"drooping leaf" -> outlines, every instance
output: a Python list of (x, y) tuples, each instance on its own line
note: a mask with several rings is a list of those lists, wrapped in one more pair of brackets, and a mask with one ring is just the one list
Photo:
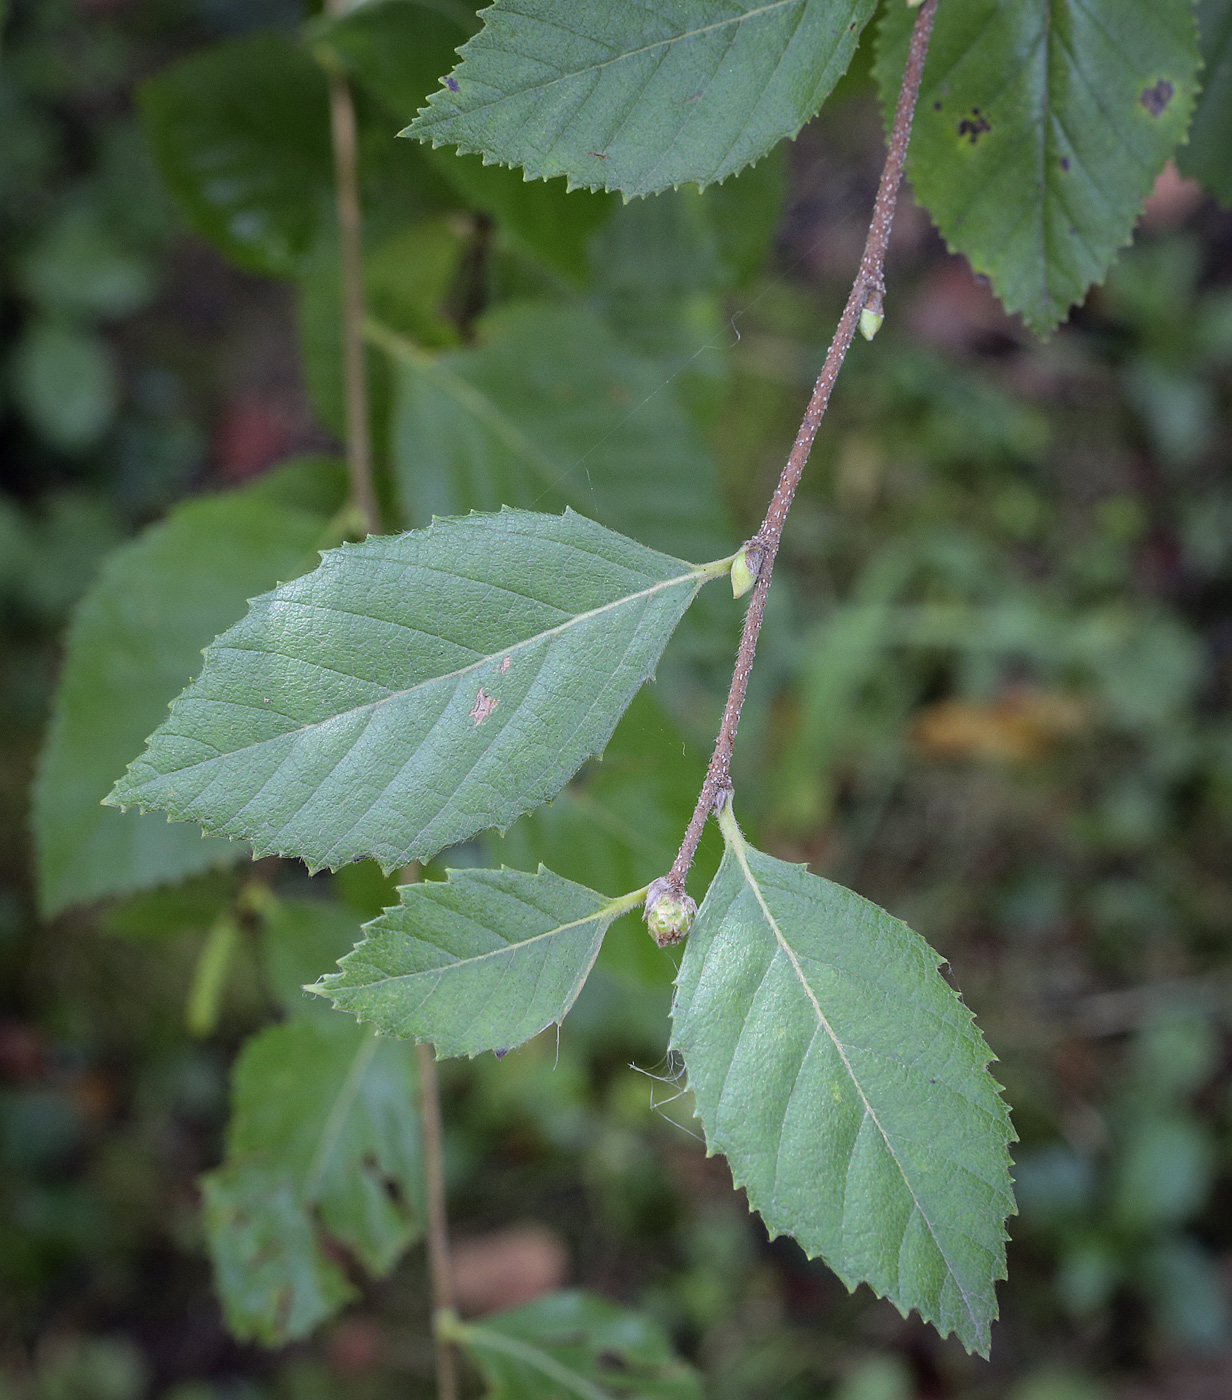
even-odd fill
[(248, 615), (206, 650), (206, 666), (107, 800), (111, 805), (164, 809), (176, 820), (197, 820), (209, 832), (250, 840), (256, 852), (302, 856), (315, 869), (373, 856), (388, 870), (428, 856), (489, 826), (502, 826), (557, 792), (587, 757), (601, 750), (634, 694), (653, 671), (676, 624), (704, 581), (722, 571), (723, 563), (698, 567), (658, 553), (572, 513), (557, 516), (507, 511), (436, 522), (427, 529), (327, 551), (315, 573), (254, 600)]
[(813, 116), (849, 63), (876, 0), (702, 0), (660, 0), (636, 6), (615, 6), (604, 0), (576, 0), (564, 24), (554, 0), (499, 0), (483, 13), (484, 29), (462, 48), (463, 60), (406, 133), (436, 145), (449, 144), (502, 164), (522, 166), (533, 179), (565, 175), (571, 186), (622, 191), (627, 198), (650, 194), (691, 181), (706, 186), (759, 159)]
[(399, 374), (394, 424), (393, 452), (404, 513), (413, 522), (466, 509), (494, 510), (505, 504), (546, 510), (568, 505), (657, 548), (685, 557), (711, 557), (727, 537), (711, 459), (699, 435), (664, 386), (660, 369), (623, 348), (599, 318), (581, 308), (520, 305), (502, 310), (484, 322), (484, 345), (432, 358), (403, 341), (385, 335), (378, 341), (396, 357)]
[(661, 1400), (700, 1400), (702, 1393), (699, 1375), (674, 1355), (664, 1333), (645, 1315), (582, 1292), (570, 1290), (545, 1296), (526, 1305), (487, 1317), (480, 1323), (449, 1322), (446, 1329), (467, 1351), (485, 1376), (487, 1400)]
[(306, 1333), (354, 1294), (343, 1270), (325, 1251), (317, 1223), (376, 1275), (385, 1275), (418, 1234), (421, 1170), (413, 1059), (409, 1047), (384, 1040), (343, 1017), (305, 1017), (269, 1027), (249, 1041), (236, 1065), (226, 1161), (204, 1179), (207, 1236), (229, 1324), (238, 1337), (278, 1345)]
[(341, 972), (323, 977), (313, 989), (384, 1034), (434, 1043), (438, 1056), (473, 1055), (516, 1047), (566, 1016), (587, 977), (611, 922), (641, 902), (645, 890), (615, 900), (560, 878), (541, 866), (536, 876), (509, 869), (449, 871), (448, 880), (405, 885), (399, 891), (401, 902), (364, 927), (365, 940), (340, 961)]
[(1203, 68), (1201, 75), (1202, 89), (1197, 102), (1187, 142), (1178, 149), (1177, 160), (1182, 173), (1197, 179), (1227, 207), (1232, 207), (1232, 52), (1232, 0), (1198, 0), (1197, 12)]
[(240, 491), (188, 501), (111, 557), (74, 616), (34, 796), (34, 820), (41, 904), (49, 915), (77, 902), (147, 889), (244, 857), (245, 849), (217, 840), (203, 841), (197, 831), (169, 825), (161, 816), (121, 813), (100, 805), (118, 774), (165, 715), (166, 707), (199, 666), (201, 648), (242, 612), (248, 597), (309, 566), (343, 492), (342, 474), (333, 462), (307, 461), (286, 468)]
[(180, 59), (146, 82), (139, 93), (142, 115), (159, 170), (192, 226), (244, 269), (275, 276), (294, 275), (322, 226), (332, 216), (333, 178), (325, 76), (311, 58), (288, 39), (267, 33), (234, 40)]
[[(1039, 333), (1048, 333), (1106, 272), (1118, 250), (1127, 243), (1146, 196), (1188, 125), (1197, 87), (1198, 51), (1191, 0), (970, 0), (939, 5), (907, 160), (908, 177), (950, 247), (966, 256), (977, 273), (988, 275), (1001, 301)], [(885, 110), (892, 113), (902, 74), (914, 11), (894, 4), (885, 8), (876, 71)]]
[(821, 1255), (850, 1289), (865, 1281), (905, 1313), (910, 1309), (984, 1354), (996, 1314), (995, 1281), (1004, 1276), (1004, 1220), (1014, 1210), (1007, 1145), (1013, 1136), (1005, 1104), (987, 1067), (991, 1057), (970, 1013), (938, 973), (939, 957), (903, 923), (846, 889), (755, 850), (744, 841), (727, 807), (721, 816), (727, 852), (689, 935), (677, 985), (672, 1045), (682, 1053), (709, 1151), (723, 1153), (772, 1235), (791, 1233), (810, 1256)]

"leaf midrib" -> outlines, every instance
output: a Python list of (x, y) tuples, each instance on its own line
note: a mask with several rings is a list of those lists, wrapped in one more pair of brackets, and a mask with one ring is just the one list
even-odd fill
[(962, 1298), (972, 1324), (979, 1330), (980, 1323), (966, 1289), (960, 1281), (928, 1215), (925, 1211), (888, 1134), (863, 1088), (846, 1053), (846, 1049), (826, 1017), (815, 994), (803, 972), (795, 951), (782, 932), (762, 893), (760, 885), (748, 862), (746, 846), (741, 838), (728, 843), (777, 943), (786, 955), (799, 982), (812, 1007), (819, 1025), (829, 1037), (864, 1107), (866, 1114), (878, 1130), (912, 1200)]
[[(255, 752), (268, 745), (292, 739), (368, 711), (373, 712), (392, 701), (403, 700), (421, 690), (445, 681), (456, 680), (491, 663), (497, 658), (509, 657), (546, 639), (563, 634), (572, 628), (638, 600), (650, 597), (693, 579), (699, 585), (707, 576), (707, 565), (690, 571), (577, 615), (554, 627), (485, 655), (468, 666), (423, 680), (404, 690), (394, 691), (387, 695), (276, 735), (218, 753), (172, 771), (186, 773), (241, 754)], [(279, 654), (262, 649), (227, 647), (226, 650), (272, 655)], [(187, 695), (175, 702), (173, 710), (189, 699), (203, 698)], [(108, 805), (122, 805), (109, 797), (104, 801)], [(214, 700), (220, 704), (234, 703), (226, 700)], [(213, 654), (218, 643), (207, 650)], [(159, 772), (160, 779), (168, 774)]]
[[(604, 905), (590, 915), (557, 926), (526, 938), (480, 954), (465, 958), (455, 957), (453, 961), (434, 967), (411, 972), (390, 974), (370, 982), (348, 984), (346, 988), (339, 986), (337, 990), (364, 990), (393, 983), (410, 982), (417, 978), (431, 977), (464, 970), (491, 958), (518, 951), (546, 938), (551, 938), (587, 924), (600, 922), (604, 915), (614, 910), (612, 921), (623, 909), (619, 908), (622, 901), (617, 900)], [(430, 943), (424, 939), (415, 940), (437, 949), (440, 945)]]
[[(754, 20), (762, 19), (776, 11), (788, 10), (794, 7), (807, 8), (808, 0), (773, 0), (769, 4), (730, 18), (631, 50), (627, 50), (610, 59), (573, 69), (555, 78), (526, 86), (487, 101), (469, 104), (463, 111), (468, 115), (529, 94), (543, 93), (560, 83), (573, 81), (591, 73), (596, 73), (620, 63), (689, 40)], [(435, 118), (439, 121), (450, 120), (460, 113)], [(420, 121), (432, 112), (430, 107), (415, 120)]]

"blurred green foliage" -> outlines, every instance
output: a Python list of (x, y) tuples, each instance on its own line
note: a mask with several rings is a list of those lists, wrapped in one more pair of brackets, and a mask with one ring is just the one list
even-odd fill
[[(1020, 1209), (991, 1364), (974, 1362), (764, 1234), (699, 1145), (675, 1065), (662, 1062), (672, 958), (622, 919), (564, 1030), (503, 1058), (444, 1066), (455, 1230), (494, 1277), (501, 1265), (494, 1230), (532, 1221), (558, 1238), (569, 1260), (565, 1279), (652, 1313), (718, 1397), (1071, 1400), (1229, 1388), (1232, 1131), (1228, 949), (1232, 872), (1232, 224), (1213, 205), (1159, 213), (1070, 326), (1041, 346), (1000, 315), (908, 211), (900, 222), (885, 330), (848, 362), (792, 520), (738, 757), (741, 793), (766, 847), (853, 886), (909, 920), (946, 956), (998, 1054), (1018, 1127)], [(70, 613), (110, 552), (192, 491), (233, 489), (246, 473), (299, 449), (326, 448), (337, 416), (330, 209), (279, 233), (276, 257), (242, 216), (227, 229), (281, 285), (229, 271), (184, 224), (158, 174), (133, 102), (139, 79), (235, 40), (315, 72), (291, 36), (303, 16), (294, 0), (26, 0), (13, 6), (0, 45), (0, 486), (0, 1394), (26, 1400), (308, 1400), (431, 1393), (423, 1265), (416, 1250), (377, 1284), (324, 1250), (334, 1284), (360, 1300), (311, 1342), (271, 1354), (229, 1340), (211, 1287), (196, 1179), (223, 1161), (230, 1067), (246, 1038), (302, 1030), (327, 1011), (293, 991), (329, 968), (347, 929), (391, 900), (373, 866), (310, 882), (288, 866), (225, 875), (37, 921), (26, 798)], [(413, 103), (400, 74), (380, 76), (381, 29), (399, 6), (376, 4), (311, 35), (360, 77), (373, 315), (467, 381), (481, 381), (496, 350), (470, 344), (484, 313), (533, 300), (539, 325), (592, 322), (624, 366), (621, 429), (670, 432), (716, 459), (718, 490), (691, 510), (687, 529), (752, 529), (792, 433), (855, 257), (849, 231), (865, 217), (879, 138), (872, 95), (859, 84), (790, 151), (727, 186), (621, 206), (563, 195), (387, 140)], [(507, 834), (450, 853), (449, 864), (550, 861), (561, 874), (615, 894), (659, 873), (691, 805), (730, 658), (731, 612), (702, 608), (616, 734), (608, 758)], [(397, 429), (408, 412), (405, 383), (373, 352), (385, 507), (409, 500)], [(588, 492), (585, 426), (543, 427), (562, 491)], [(421, 84), (433, 83), (473, 21), (447, 5)], [(220, 913), (235, 906), (237, 926), (205, 968)], [(192, 988), (211, 1014), (185, 1025)]]

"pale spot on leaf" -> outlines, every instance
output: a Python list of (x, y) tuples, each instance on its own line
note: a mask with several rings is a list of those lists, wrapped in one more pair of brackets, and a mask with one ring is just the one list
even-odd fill
[(481, 685), (473, 707), (469, 713), (474, 720), (477, 728), (494, 712), (499, 703), (499, 699), (487, 694)]

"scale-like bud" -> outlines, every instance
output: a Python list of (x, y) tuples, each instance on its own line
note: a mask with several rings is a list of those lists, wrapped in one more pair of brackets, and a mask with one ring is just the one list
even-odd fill
[(696, 902), (686, 894), (675, 892), (666, 876), (650, 884), (645, 903), (645, 917), (650, 932), (656, 943), (661, 947), (677, 944), (686, 936), (697, 912)]
[(861, 311), (859, 319), (859, 330), (863, 337), (869, 341), (873, 339), (884, 322), (884, 314), (866, 307)]
[(750, 591), (756, 583), (764, 556), (763, 550), (756, 546), (744, 546), (735, 557), (730, 570), (730, 575), (733, 597), (738, 599)]

